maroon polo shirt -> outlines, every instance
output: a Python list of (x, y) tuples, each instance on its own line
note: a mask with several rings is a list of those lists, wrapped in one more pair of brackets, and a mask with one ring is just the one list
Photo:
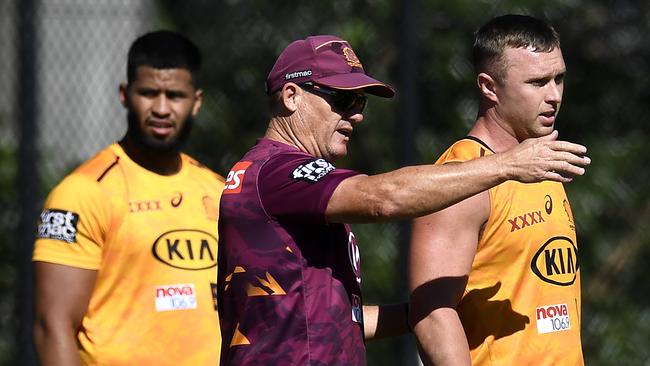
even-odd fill
[(221, 200), (219, 222), (218, 279), (218, 304), (222, 335), (221, 365), (366, 365), (360, 286), (361, 274), (358, 245), (348, 224), (328, 223), (324, 215), (330, 198), (340, 181), (360, 173), (336, 168), (326, 160), (317, 158), (288, 145), (262, 138), (230, 171)]

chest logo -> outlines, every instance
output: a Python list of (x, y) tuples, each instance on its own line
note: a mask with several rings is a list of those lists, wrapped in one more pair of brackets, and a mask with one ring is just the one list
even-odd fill
[(522, 215), (518, 215), (511, 219), (508, 219), (508, 221), (511, 225), (510, 233), (536, 224), (545, 222), (545, 219), (543, 218), (541, 210), (537, 211), (530, 212)]
[(174, 207), (179, 207), (183, 200), (183, 194), (180, 192), (176, 192), (170, 201), (171, 205)]
[(176, 284), (172, 285), (159, 286), (155, 288), (155, 305), (157, 311), (169, 311), (193, 309), (197, 309), (197, 303), (196, 292), (194, 284)]
[(571, 285), (575, 282), (579, 268), (578, 251), (576, 246), (570, 238), (558, 236), (550, 239), (538, 250), (532, 259), (531, 264), (531, 269), (535, 275), (543, 281), (552, 284), (560, 286), (567, 286)]
[(549, 215), (552, 213), (553, 209), (553, 203), (552, 198), (550, 195), (546, 195), (545, 198), (545, 210), (548, 215)]
[(574, 231), (575, 231), (575, 227), (574, 220), (571, 208), (569, 203), (568, 200), (565, 199), (563, 202), (564, 209), (566, 214), (568, 218), (569, 223), (569, 227)]
[(570, 315), (566, 304), (557, 304), (555, 305), (549, 305), (536, 308), (536, 321), (538, 334), (543, 334), (561, 331), (566, 331), (571, 329)]
[(186, 230), (175, 230), (167, 232), (158, 237), (152, 245), (152, 253), (155, 258), (161, 262), (172, 267), (187, 270), (199, 270), (208, 269), (216, 266), (217, 240), (215, 236), (204, 231), (198, 230), (184, 229)]
[(157, 211), (162, 210), (161, 202), (158, 200), (150, 200), (146, 201), (131, 201), (128, 203), (130, 212), (135, 213), (151, 211)]
[(349, 232), (348, 237), (348, 249), (349, 259), (353, 270), (355, 274), (356, 280), (359, 283), (361, 283), (361, 269), (360, 252), (359, 247), (357, 243), (356, 238), (353, 232)]
[(251, 161), (240, 161), (234, 165), (230, 172), (228, 173), (224, 188), (223, 194), (237, 194), (241, 192), (242, 187), (246, 170), (252, 163)]

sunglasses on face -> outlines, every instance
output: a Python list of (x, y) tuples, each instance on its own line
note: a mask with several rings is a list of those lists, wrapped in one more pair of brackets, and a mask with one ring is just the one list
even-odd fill
[(336, 111), (346, 114), (351, 114), (362, 113), (367, 103), (367, 97), (363, 94), (352, 91), (334, 89), (319, 85), (314, 84), (311, 82), (306, 82), (298, 85), (303, 89), (314, 94), (324, 97), (332, 107)]

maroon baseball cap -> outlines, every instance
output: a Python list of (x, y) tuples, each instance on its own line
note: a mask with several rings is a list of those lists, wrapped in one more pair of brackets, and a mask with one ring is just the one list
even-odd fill
[(298, 84), (310, 81), (314, 83), (336, 89), (350, 90), (363, 88), (367, 93), (389, 98), (396, 94), (392, 87), (367, 75), (361, 63), (348, 42), (338, 37), (330, 35), (309, 36), (303, 40), (294, 41), (285, 48), (276, 61), (266, 80), (266, 94), (271, 94), (282, 88), (288, 81)]

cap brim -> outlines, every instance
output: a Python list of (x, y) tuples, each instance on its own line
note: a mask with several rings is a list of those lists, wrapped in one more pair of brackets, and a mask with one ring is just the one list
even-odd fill
[(363, 73), (350, 73), (346, 74), (338, 74), (321, 78), (313, 79), (313, 82), (332, 88), (337, 89), (347, 90), (364, 89), (366, 93), (372, 94), (381, 97), (390, 98), (394, 96), (395, 90), (389, 85), (370, 77)]

